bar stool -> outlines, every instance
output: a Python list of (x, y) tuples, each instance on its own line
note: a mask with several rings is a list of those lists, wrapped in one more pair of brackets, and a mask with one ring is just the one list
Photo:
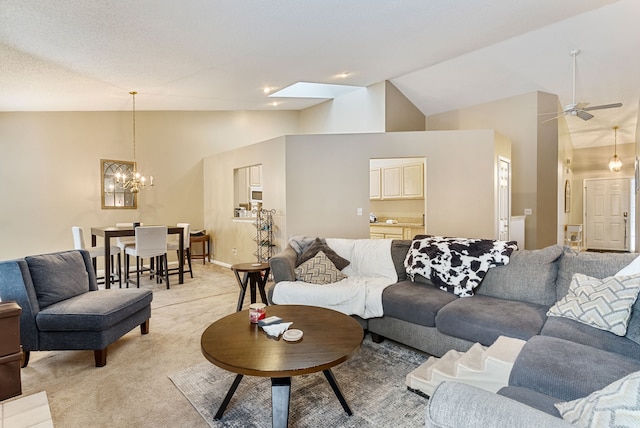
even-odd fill
[[(129, 274), (130, 256), (136, 256), (136, 284), (139, 289), (140, 286), (140, 273), (146, 270), (150, 271), (151, 277), (156, 276), (156, 284), (163, 280), (165, 281), (168, 289), (170, 288), (167, 259), (166, 255), (167, 249), (167, 226), (141, 226), (135, 228), (135, 246), (126, 246), (125, 251), (126, 256), (125, 265), (127, 288), (130, 281)], [(151, 262), (149, 269), (145, 269), (143, 259), (146, 258), (156, 258), (155, 271)]]
[[(97, 273), (97, 257), (105, 257), (105, 247), (91, 247), (87, 248), (85, 245), (83, 229), (77, 226), (72, 226), (72, 233), (74, 241), (74, 249), (84, 249), (88, 251), (93, 262), (94, 271)], [(110, 284), (115, 284), (116, 279), (120, 288), (122, 287), (121, 270), (121, 253), (120, 248), (113, 246), (110, 247), (110, 252), (112, 271), (109, 276), (110, 280)], [(113, 261), (115, 256), (117, 256), (117, 274), (113, 270), (114, 265)], [(104, 284), (105, 277), (99, 277), (98, 280), (102, 279)]]

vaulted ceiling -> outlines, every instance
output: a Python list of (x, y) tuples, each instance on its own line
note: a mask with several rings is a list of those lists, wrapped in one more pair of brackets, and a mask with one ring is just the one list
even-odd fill
[(325, 100), (280, 98), (276, 107), (263, 91), (266, 86), (271, 92), (300, 81), (366, 86), (390, 79), (426, 116), (534, 91), (558, 94), (562, 106), (572, 102), (572, 49), (578, 48), (576, 100), (594, 105), (623, 102), (622, 108), (592, 112), (596, 117), (586, 122), (572, 116), (567, 120), (576, 148), (611, 144), (611, 126), (619, 125), (618, 143), (634, 142), (640, 92), (640, 3), (636, 0), (348, 0), (305, 0), (289, 1), (243, 0), (116, 0), (94, 1), (0, 0), (0, 111), (45, 111), (130, 110), (130, 90), (138, 90), (137, 105), (138, 110), (210, 110), (303, 109)]

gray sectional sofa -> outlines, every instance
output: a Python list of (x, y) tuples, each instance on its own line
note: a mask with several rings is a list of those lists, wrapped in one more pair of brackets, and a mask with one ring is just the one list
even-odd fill
[[(461, 298), (436, 288), (427, 278), (418, 277), (412, 282), (405, 273), (404, 260), (412, 240), (395, 240), (390, 246), (399, 281), (385, 289), (382, 296), (384, 316), (360, 321), (376, 342), (387, 338), (436, 356), (442, 356), (449, 350), (467, 351), (476, 341), (486, 346), (491, 345), (501, 334), (527, 341), (515, 362), (508, 386), (499, 391), (494, 400), (504, 400), (505, 406), (526, 406), (527, 412), (521, 412), (523, 417), (531, 412), (544, 412), (560, 419), (554, 403), (584, 397), (633, 372), (640, 370), (640, 299), (634, 304), (626, 336), (620, 336), (562, 317), (546, 317), (547, 310), (568, 293), (573, 274), (581, 273), (597, 278), (611, 277), (639, 256), (632, 253), (575, 253), (566, 247), (552, 246), (538, 250), (523, 250), (512, 253), (509, 264), (490, 269), (473, 296)], [(276, 286), (279, 281), (292, 280), (297, 254), (293, 248), (289, 247), (270, 260)], [(427, 426), (452, 426), (453, 416), (444, 409), (432, 407), (445, 400), (433, 399), (427, 419)], [(443, 384), (434, 395), (441, 389), (444, 395), (457, 388), (456, 392), (474, 394), (473, 388), (466, 385), (451, 387)], [(454, 406), (452, 411), (464, 414), (468, 424), (456, 426), (476, 426), (472, 414)], [(533, 426), (531, 420), (522, 419), (519, 426)], [(488, 413), (496, 409), (485, 408)]]

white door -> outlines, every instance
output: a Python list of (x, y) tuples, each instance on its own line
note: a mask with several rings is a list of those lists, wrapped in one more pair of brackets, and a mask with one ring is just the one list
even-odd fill
[(616, 178), (614, 179), (585, 179), (584, 213), (586, 244), (586, 249), (625, 251), (630, 251), (631, 201), (631, 178)]
[(510, 190), (510, 160), (503, 158), (499, 158), (499, 181), (498, 204), (498, 239), (506, 241), (510, 239), (510, 219), (511, 215)]

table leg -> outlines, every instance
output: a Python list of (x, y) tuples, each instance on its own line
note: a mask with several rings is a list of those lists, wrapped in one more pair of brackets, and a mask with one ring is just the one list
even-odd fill
[[(104, 260), (104, 268), (105, 288), (110, 290), (111, 281), (110, 250), (110, 237), (106, 236), (104, 238), (105, 257), (104, 255), (105, 262)], [(92, 244), (93, 246), (94, 238), (92, 234)]]
[(238, 271), (234, 270), (234, 273), (236, 277), (238, 284), (240, 288), (240, 293), (238, 302), (237, 307), (237, 312), (241, 311), (246, 291), (247, 283), (248, 276), (245, 272), (244, 277), (241, 281)]
[(323, 370), (323, 372), (338, 399), (342, 405), (346, 413), (350, 416), (353, 414), (341, 391), (341, 390), (331, 370), (327, 369), (328, 370)]
[(251, 304), (256, 303), (256, 290), (257, 284), (260, 280), (255, 277), (258, 276), (259, 278), (259, 272), (252, 272), (250, 273), (249, 274), (250, 290), (251, 300)]
[(219, 420), (221, 419), (226, 408), (235, 392), (244, 375), (238, 374), (226, 395), (217, 412), (215, 416), (214, 415), (214, 420)]
[(289, 407), (291, 383), (291, 377), (285, 378), (272, 378), (272, 428), (286, 428), (288, 424)]
[(257, 273), (259, 291), (260, 291), (261, 296), (263, 303), (267, 304), (268, 306), (268, 301), (266, 295), (265, 286), (266, 288), (266, 283), (268, 279), (270, 268), (267, 268), (264, 272), (264, 277), (262, 277), (261, 273)]

